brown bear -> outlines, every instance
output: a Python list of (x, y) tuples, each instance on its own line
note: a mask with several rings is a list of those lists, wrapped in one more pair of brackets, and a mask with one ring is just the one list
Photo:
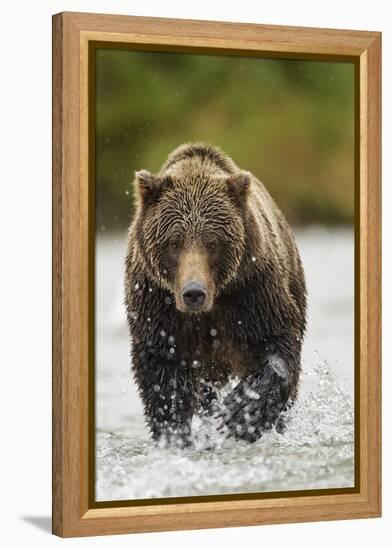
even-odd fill
[[(125, 280), (127, 315), (131, 339), (132, 368), (145, 410), (146, 419), (155, 440), (182, 446), (191, 445), (191, 423), (194, 413), (220, 411), (222, 431), (238, 439), (253, 442), (274, 425), (280, 425), (281, 414), (295, 399), (300, 375), (301, 351), (306, 321), (306, 290), (303, 269), (291, 229), (264, 186), (250, 172), (240, 170), (231, 159), (216, 147), (202, 144), (185, 144), (172, 152), (158, 174), (154, 175), (145, 170), (136, 173), (135, 188), (137, 208), (129, 230)], [(232, 377), (239, 378), (239, 382), (219, 406), (217, 402), (218, 390)]]

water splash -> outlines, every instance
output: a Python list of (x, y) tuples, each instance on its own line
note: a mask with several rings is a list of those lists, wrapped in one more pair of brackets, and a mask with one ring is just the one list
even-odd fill
[(217, 494), (345, 487), (354, 486), (354, 419), (352, 398), (328, 368), (327, 362), (322, 362), (311, 370), (303, 373), (299, 397), (294, 407), (286, 413), (286, 429), (284, 434), (277, 433), (274, 429), (264, 435), (260, 441), (254, 444), (249, 444), (226, 439), (216, 431), (216, 420), (195, 418), (193, 422), (194, 448), (190, 450), (160, 449), (152, 444), (146, 430), (139, 438), (131, 437), (125, 429), (114, 434), (101, 430), (97, 431), (96, 465), (97, 471), (97, 500), (117, 500)]

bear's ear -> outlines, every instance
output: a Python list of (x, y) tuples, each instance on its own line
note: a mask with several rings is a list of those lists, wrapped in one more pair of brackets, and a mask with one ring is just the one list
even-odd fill
[(152, 174), (146, 170), (135, 171), (135, 185), (137, 194), (142, 203), (147, 204), (153, 202), (158, 199), (162, 192), (167, 186), (168, 182), (167, 178), (162, 178), (158, 176)]
[(251, 182), (251, 176), (250, 172), (241, 171), (241, 172), (232, 175), (227, 178), (228, 191), (232, 198), (239, 204), (243, 204), (247, 196), (248, 192)]

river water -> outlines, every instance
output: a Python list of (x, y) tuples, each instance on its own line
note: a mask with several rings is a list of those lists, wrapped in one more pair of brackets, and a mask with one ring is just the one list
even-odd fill
[(255, 444), (233, 442), (218, 435), (214, 420), (202, 421), (196, 417), (193, 422), (194, 448), (185, 451), (160, 449), (152, 444), (144, 423), (141, 403), (130, 373), (129, 344), (122, 296), (122, 276), (125, 241), (124, 235), (100, 233), (97, 240), (96, 271), (96, 500), (100, 501), (287, 490), (350, 487), (354, 485), (354, 417), (353, 413), (354, 359), (354, 238), (351, 229), (330, 229), (312, 227), (295, 231), (307, 279), (309, 299), (308, 326), (303, 353), (303, 374), (297, 403), (289, 413), (286, 431), (282, 436), (273, 430)]

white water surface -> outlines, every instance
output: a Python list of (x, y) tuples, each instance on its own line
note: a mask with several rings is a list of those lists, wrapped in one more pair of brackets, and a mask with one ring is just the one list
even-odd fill
[(350, 487), (354, 485), (354, 417), (353, 413), (354, 359), (354, 238), (351, 229), (330, 229), (312, 227), (295, 231), (306, 274), (309, 299), (308, 326), (303, 352), (303, 370), (298, 401), (289, 413), (286, 431), (282, 436), (273, 430), (253, 445), (229, 440), (218, 434), (215, 421), (195, 418), (193, 423), (194, 449), (181, 451), (157, 448), (151, 441), (143, 419), (142, 406), (130, 372), (129, 343), (123, 303), (122, 278), (126, 242), (124, 235), (100, 233), (97, 240), (96, 271), (96, 500), (102, 501), (287, 490)]

